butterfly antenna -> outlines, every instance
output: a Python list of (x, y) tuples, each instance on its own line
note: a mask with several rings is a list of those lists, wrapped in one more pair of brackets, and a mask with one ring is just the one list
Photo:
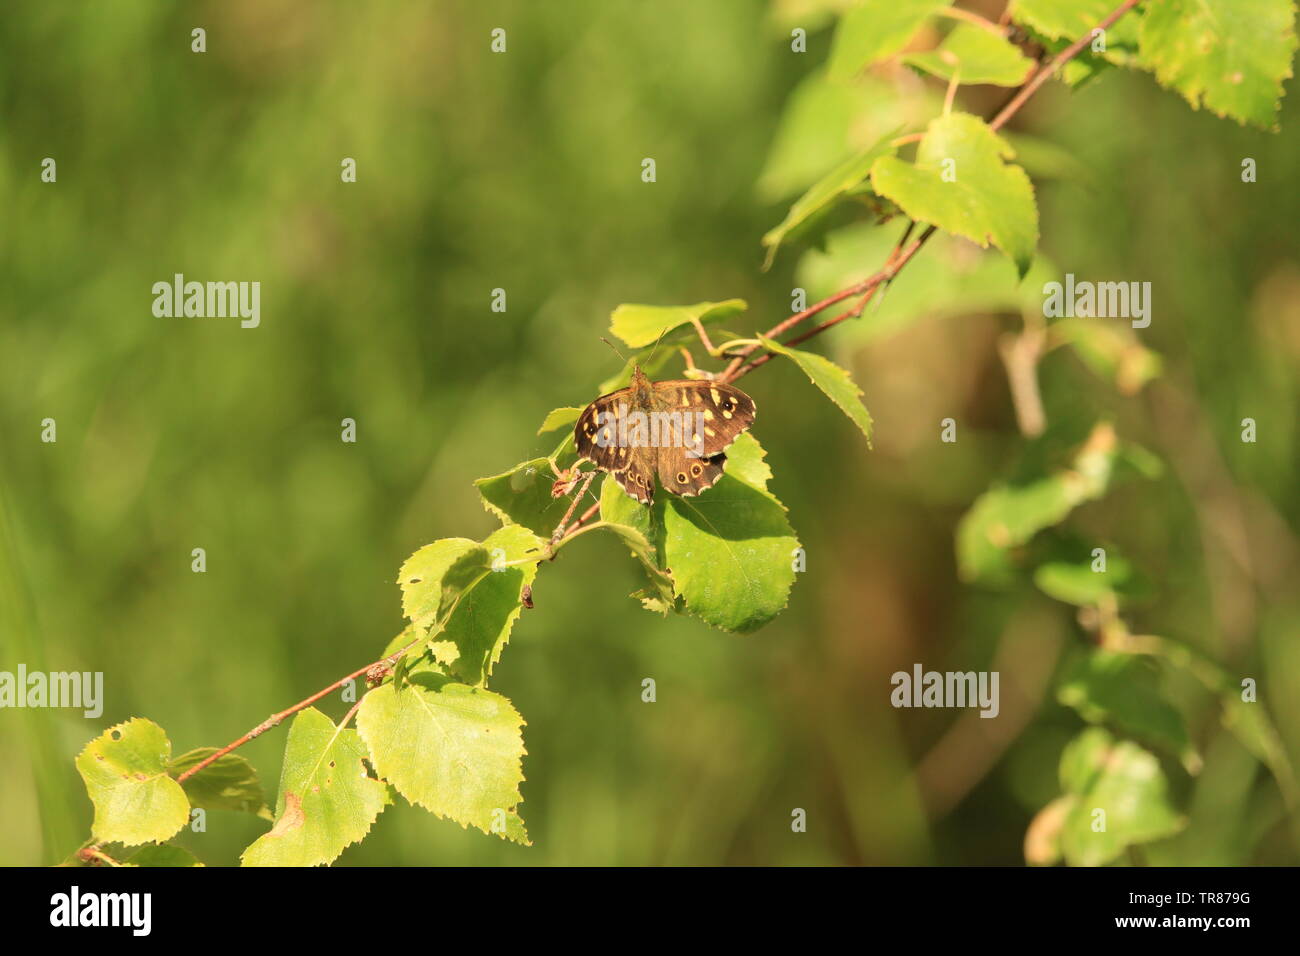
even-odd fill
[(612, 349), (626, 365), (627, 360), (614, 344), (608, 338), (601, 337), (601, 340)]
[(660, 343), (669, 328), (667, 325), (660, 333), (656, 339), (650, 355), (647, 359), (646, 364), (647, 366), (651, 365)]

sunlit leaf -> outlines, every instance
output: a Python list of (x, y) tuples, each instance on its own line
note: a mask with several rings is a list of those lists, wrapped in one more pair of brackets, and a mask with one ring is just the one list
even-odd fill
[(410, 802), (438, 815), (525, 844), (529, 841), (516, 809), (521, 800), (523, 743), (521, 729), (524, 722), (507, 699), (490, 691), (453, 682), (429, 672), (412, 674), (411, 682), (383, 684), (366, 693), (357, 716), (357, 726), (370, 750), (376, 771)]
[(582, 410), (582, 407), (573, 406), (557, 408), (548, 413), (539, 429), (537, 434), (540, 435), (571, 425), (576, 422)]
[(333, 862), (347, 846), (363, 839), (390, 798), (385, 784), (369, 775), (364, 761), (368, 754), (355, 729), (341, 728), (314, 707), (296, 714), (288, 734), (273, 828), (253, 842), (240, 857), (245, 866), (313, 866)]
[(740, 298), (716, 302), (703, 302), (687, 306), (658, 306), (627, 304), (619, 305), (611, 315), (610, 331), (630, 346), (637, 348), (653, 345), (661, 336), (675, 329), (691, 323), (693, 319), (705, 324), (738, 314), (747, 308), (746, 302)]
[(1295, 8), (1291, 0), (1166, 0), (1148, 5), (1140, 28), (1140, 58), (1143, 65), (1152, 69), (1160, 83), (1181, 93), (1194, 108), (1203, 105), (1214, 113), (1265, 128), (1277, 128), (1276, 116), (1285, 80), (1292, 75), (1292, 59), (1298, 44), (1294, 28)]
[(538, 535), (548, 537), (564, 515), (571, 501), (568, 496), (554, 497), (552, 493), (556, 477), (548, 458), (536, 458), (521, 463), (499, 475), (477, 479), (474, 483), (486, 508), (503, 521), (519, 525)]
[(859, 429), (870, 444), (872, 425), (871, 417), (861, 400), (862, 392), (854, 382), (847, 371), (824, 357), (810, 352), (794, 349), (760, 336), (762, 343), (768, 350), (791, 359), (808, 377)]
[(1167, 777), (1158, 759), (1133, 741), (1117, 740), (1102, 728), (1088, 728), (1066, 747), (1061, 759), (1061, 777), (1067, 792), (1075, 797), (1060, 830), (1059, 845), (1067, 863), (1076, 866), (1100, 866), (1118, 859), (1130, 847), (1171, 836), (1185, 828), (1187, 818), (1176, 809)]
[(903, 55), (903, 62), (947, 81), (956, 76), (959, 83), (1016, 86), (1026, 81), (1035, 67), (1035, 62), (1024, 55), (1006, 39), (986, 29), (967, 23), (959, 23), (935, 50), (910, 53)]
[(914, 165), (887, 154), (876, 159), (870, 175), (875, 191), (897, 203), (911, 217), (987, 246), (990, 241), (1014, 261), (1022, 277), (1031, 265), (1038, 238), (1038, 216), (1032, 184), (1022, 168), (1006, 163), (1015, 154), (1009, 145), (976, 116), (955, 112), (934, 119), (919, 144)]
[(84, 782), (95, 810), (92, 832), (97, 840), (133, 845), (149, 842), (160, 842), (171, 837), (188, 822), (190, 805), (183, 788), (167, 773), (171, 755), (171, 743), (160, 726), (146, 719), (133, 718), (110, 728), (89, 743), (76, 758), (76, 767)]
[[(670, 573), (675, 596), (684, 599), (686, 610), (713, 626), (744, 633), (762, 626), (785, 607), (794, 578), (794, 553), (798, 545), (782, 504), (765, 488), (771, 473), (764, 460), (765, 453), (750, 433), (744, 433), (728, 448), (726, 472), (714, 487), (695, 497), (683, 498), (659, 489), (652, 507), (635, 503), (608, 478), (601, 494), (603, 520), (636, 528), (656, 550), (660, 568)], [(664, 601), (655, 596), (654, 610), (663, 610)]]

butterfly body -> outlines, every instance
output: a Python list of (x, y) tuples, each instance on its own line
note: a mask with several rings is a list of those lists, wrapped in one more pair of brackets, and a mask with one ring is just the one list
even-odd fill
[(656, 478), (667, 491), (689, 498), (711, 488), (723, 475), (726, 448), (755, 421), (756, 405), (748, 395), (733, 386), (705, 380), (678, 380), (651, 382), (637, 366), (628, 387), (600, 396), (582, 412), (574, 429), (578, 455), (611, 474), (629, 495), (645, 505), (653, 501)]

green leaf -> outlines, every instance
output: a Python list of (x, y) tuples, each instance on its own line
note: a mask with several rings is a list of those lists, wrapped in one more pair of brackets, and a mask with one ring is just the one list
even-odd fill
[[(1056, 54), (1071, 42), (1086, 34), (1090, 34), (1118, 5), (1118, 0), (1012, 0), (1009, 10), (1013, 21), (1031, 27), (1036, 33), (1061, 43), (1048, 45), (1049, 53)], [(1126, 65), (1134, 60), (1138, 47), (1138, 36), (1142, 15), (1142, 10), (1130, 10), (1107, 28), (1105, 36), (1105, 52), (1097, 55), (1119, 65)], [(1090, 45), (1080, 56), (1093, 56)]]
[[(1073, 866), (1100, 866), (1118, 859), (1127, 848), (1174, 835), (1186, 826), (1186, 818), (1178, 812), (1171, 797), (1169, 782), (1158, 758), (1132, 741), (1118, 741), (1101, 728), (1088, 728), (1066, 747), (1061, 760), (1061, 776), (1068, 793), (1076, 797), (1061, 828), (1059, 842), (1066, 861)], [(1104, 811), (1104, 830), (1098, 828), (1102, 818), (1096, 811)]]
[(187, 850), (178, 846), (167, 844), (146, 845), (124, 860), (125, 864), (138, 867), (200, 867), (204, 865)]
[(760, 341), (770, 351), (789, 358), (801, 368), (813, 383), (837, 405), (862, 432), (870, 447), (872, 420), (861, 400), (862, 391), (852, 380), (847, 371), (824, 357), (814, 353), (793, 349), (760, 335)]
[(1216, 114), (1275, 130), (1278, 105), (1283, 92), (1283, 81), (1292, 75), (1292, 58), (1298, 44), (1293, 24), (1295, 13), (1291, 0), (1163, 0), (1149, 5), (1140, 27), (1140, 57), (1142, 64), (1153, 70), (1159, 83), (1182, 94), (1195, 109), (1202, 105)]
[(1090, 562), (1053, 561), (1039, 566), (1034, 573), (1034, 583), (1045, 593), (1057, 600), (1077, 606), (1096, 606), (1108, 598), (1118, 598), (1133, 578), (1132, 567), (1128, 561), (1116, 555), (1108, 555), (1105, 571), (1093, 571)]
[(557, 408), (548, 413), (543, 423), (536, 434), (541, 435), (575, 423), (584, 408), (575, 406)]
[(1022, 168), (1002, 162), (1015, 156), (1011, 147), (979, 118), (956, 112), (933, 119), (918, 148), (914, 165), (892, 156), (880, 156), (871, 169), (871, 181), (876, 192), (896, 202), (910, 217), (972, 240), (984, 246), (991, 242), (1015, 261), (1021, 277), (1030, 269), (1038, 239), (1038, 218), (1033, 186)]
[(376, 771), (410, 802), (441, 816), (527, 845), (528, 839), (515, 808), (521, 803), (522, 759), (525, 752), (521, 732), (523, 721), (507, 699), (489, 691), (451, 682), (432, 673), (413, 673), (411, 681), (400, 686), (392, 682), (372, 689), (364, 696), (357, 717), (358, 729), (369, 747)]
[(890, 143), (896, 131), (888, 134), (868, 149), (844, 161), (811, 187), (791, 207), (782, 222), (765, 234), (761, 243), (767, 250), (764, 269), (769, 268), (782, 242), (795, 231), (806, 226), (837, 202), (858, 190), (868, 178), (873, 165), (878, 159), (893, 153), (894, 148)]
[(519, 525), (538, 535), (548, 537), (568, 509), (570, 501), (568, 497), (553, 497), (552, 491), (556, 477), (548, 458), (536, 458), (522, 463), (499, 475), (477, 479), (474, 483), (487, 510), (505, 522)]
[(1078, 505), (1101, 497), (1108, 488), (1116, 458), (1118, 444), (1113, 428), (1106, 422), (1096, 427), (1068, 467), (1026, 484), (996, 486), (980, 496), (958, 524), (956, 539), (959, 572), (964, 581), (1004, 577), (1008, 569), (1006, 552), (1027, 542), (1040, 530), (1060, 522)]
[[(674, 596), (682, 598), (688, 611), (714, 627), (737, 632), (751, 632), (776, 616), (786, 606), (794, 578), (794, 550), (799, 546), (787, 518), (785, 508), (765, 487), (771, 475), (758, 441), (745, 432), (728, 448), (726, 472), (714, 487), (696, 497), (684, 498), (660, 490), (650, 508), (637, 504), (607, 477), (601, 496), (603, 519), (612, 523), (634, 527), (656, 550), (659, 567), (671, 575)], [(652, 593), (652, 609), (662, 611), (667, 602)]]
[(986, 84), (1004, 86), (1018, 86), (1027, 80), (1035, 67), (1035, 62), (1024, 55), (1005, 38), (980, 27), (966, 23), (959, 23), (937, 48), (931, 51), (905, 54), (902, 58), (904, 62), (920, 70), (945, 80), (951, 80), (955, 74), (960, 84)]
[[(251, 813), (269, 820), (273, 816), (266, 805), (264, 795), (256, 770), (244, 757), (231, 753), (223, 756), (181, 783), (191, 806)], [(192, 750), (173, 759), (168, 766), (169, 773), (176, 777), (216, 752), (217, 748), (205, 747)]]
[(610, 331), (631, 347), (638, 348), (653, 345), (663, 335), (694, 320), (707, 323), (735, 315), (747, 309), (747, 303), (741, 299), (731, 299), (718, 302), (703, 302), (687, 306), (658, 306), (627, 304), (620, 305), (612, 312)]
[(833, 80), (848, 80), (864, 68), (901, 50), (916, 33), (928, 17), (949, 4), (949, 0), (862, 0), (842, 14), (833, 38), (828, 69)]
[(475, 580), (490, 567), (491, 557), (481, 545), (469, 539), (449, 538), (438, 540), (418, 550), (399, 569), (398, 582), (403, 594), (403, 612), (414, 624), (425, 626), (442, 618), (468, 584)]
[(485, 539), (483, 545), (490, 557), (490, 568), (464, 589), (439, 638), (456, 644), (459, 654), (451, 666), (452, 671), (471, 684), (485, 683), (508, 640), (513, 626), (522, 610), (521, 595), (523, 588), (533, 584), (537, 571), (536, 561), (545, 543), (526, 529), (512, 525), (501, 528)]
[(772, 203), (803, 192), (826, 172), (894, 130), (919, 127), (939, 111), (943, 99), (927, 84), (900, 84), (869, 75), (851, 84), (833, 82), (822, 68), (803, 78), (787, 98), (756, 187), (760, 200)]
[(296, 715), (288, 733), (274, 825), (244, 851), (240, 858), (244, 866), (314, 866), (333, 862), (347, 846), (364, 838), (389, 799), (386, 785), (368, 774), (365, 762), (367, 752), (355, 730), (339, 727), (320, 711), (310, 707)]
[(1089, 723), (1102, 724), (1164, 750), (1179, 758), (1191, 772), (1199, 769), (1200, 759), (1191, 743), (1181, 714), (1165, 700), (1158, 684), (1159, 675), (1152, 658), (1126, 653), (1096, 650), (1085, 654), (1073, 667), (1058, 689), (1058, 701), (1076, 711)]
[(160, 726), (146, 719), (133, 718), (110, 728), (89, 743), (77, 757), (75, 762), (94, 807), (93, 835), (101, 842), (118, 842), (128, 846), (149, 842), (160, 842), (171, 837), (188, 822), (190, 806), (183, 788), (166, 772), (172, 745)]

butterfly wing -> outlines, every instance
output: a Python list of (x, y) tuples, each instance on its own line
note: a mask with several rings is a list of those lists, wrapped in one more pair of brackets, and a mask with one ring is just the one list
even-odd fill
[(595, 464), (597, 468), (609, 472), (631, 497), (644, 504), (653, 501), (656, 448), (646, 446), (643, 432), (627, 428), (627, 418), (631, 412), (633, 389), (625, 388), (597, 398), (581, 414), (575, 426), (575, 446), (579, 456)]
[(660, 448), (656, 466), (660, 483), (666, 490), (683, 497), (693, 497), (712, 487), (723, 476), (726, 454), (720, 453), (708, 458), (693, 457), (684, 447)]
[(624, 388), (599, 397), (582, 412), (575, 426), (574, 436), (576, 449), (579, 456), (593, 463), (599, 468), (611, 472), (626, 467), (628, 459), (628, 450), (619, 444), (620, 418), (628, 413), (632, 389)]
[(752, 425), (756, 417), (756, 403), (745, 393), (734, 386), (705, 380), (673, 380), (654, 383), (656, 406), (665, 410), (678, 410), (684, 413), (683, 420), (686, 432), (684, 444), (695, 453), (693, 457), (708, 459), (718, 455), (733, 443), (737, 437)]

